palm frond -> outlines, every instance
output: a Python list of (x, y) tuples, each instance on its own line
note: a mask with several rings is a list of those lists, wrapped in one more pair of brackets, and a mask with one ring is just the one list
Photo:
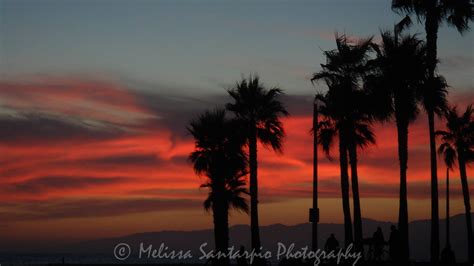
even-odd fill
[(457, 158), (457, 154), (455, 148), (451, 146), (448, 142), (445, 142), (441, 144), (438, 149), (438, 154), (442, 157), (445, 164), (449, 169), (453, 169), (454, 165), (455, 167), (455, 162)]
[(443, 143), (438, 147), (438, 154), (443, 155), (447, 166), (452, 168), (454, 164), (455, 159), (462, 156), (467, 163), (471, 163), (473, 159), (474, 143), (474, 127), (473, 110), (470, 104), (462, 114), (460, 114), (456, 106), (454, 106), (445, 110), (444, 114), (446, 121), (446, 130), (439, 130), (434, 133), (442, 138)]
[(284, 92), (279, 88), (266, 89), (259, 79), (258, 75), (248, 77), (244, 78), (231, 89), (227, 91), (233, 100), (233, 102), (226, 105), (227, 110), (232, 111), (241, 123), (243, 129), (247, 130), (247, 134), (241, 134), (249, 138), (252, 128), (256, 127), (258, 139), (266, 146), (271, 148), (277, 152), (282, 152), (283, 142), (285, 133), (281, 118), (288, 116), (289, 114), (280, 99)]

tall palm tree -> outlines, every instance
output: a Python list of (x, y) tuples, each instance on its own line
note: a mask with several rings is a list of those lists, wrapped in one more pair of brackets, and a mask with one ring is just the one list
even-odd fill
[(374, 72), (368, 79), (370, 85), (383, 92), (379, 94), (383, 97), (388, 97), (396, 124), (398, 140), (398, 152), (400, 172), (400, 191), (399, 214), (399, 228), (401, 236), (401, 259), (408, 262), (409, 256), (407, 183), (408, 147), (408, 131), (409, 125), (416, 117), (418, 113), (418, 98), (419, 92), (424, 85), (426, 69), (425, 58), (425, 47), (422, 41), (417, 38), (416, 35), (408, 35), (399, 37), (400, 31), (395, 30), (395, 33), (387, 32), (381, 32), (382, 42), (379, 46), (373, 45), (378, 56), (371, 63), (375, 68)]
[(225, 106), (228, 110), (234, 113), (242, 129), (241, 133), (244, 137), (249, 151), (250, 185), (250, 193), (251, 239), (252, 247), (257, 253), (260, 249), (261, 245), (259, 230), (258, 209), (258, 171), (257, 148), (257, 142), (260, 141), (263, 145), (271, 148), (278, 153), (282, 153), (282, 146), (285, 134), (281, 118), (289, 114), (282, 103), (279, 99), (283, 93), (281, 89), (277, 88), (268, 89), (263, 86), (257, 75), (254, 76), (250, 75), (248, 79), (244, 78), (228, 91), (233, 101)]
[(442, 143), (439, 148), (439, 153), (452, 153), (456, 156), (461, 179), (465, 210), (465, 214), (467, 230), (468, 244), (468, 256), (471, 260), (474, 256), (474, 249), (473, 234), (471, 216), (471, 210), (470, 199), (466, 169), (466, 164), (473, 162), (474, 146), (474, 127), (473, 110), (472, 105), (468, 106), (463, 114), (459, 114), (456, 107), (451, 108), (444, 114), (447, 121), (446, 126), (446, 130), (437, 131), (436, 134), (441, 136)]
[[(418, 17), (418, 21), (424, 21), (426, 35), (428, 74), (429, 79), (436, 83), (434, 80), (436, 76), (435, 72), (437, 64), (437, 47), (438, 31), (441, 24), (446, 21), (449, 26), (454, 26), (461, 34), (469, 29), (469, 21), (473, 20), (474, 16), (474, 5), (471, 0), (392, 0), (392, 9), (410, 14), (414, 13)], [(424, 106), (428, 115), (430, 147), (431, 177), (431, 200), (432, 206), (431, 229), (431, 262), (437, 262), (439, 258), (439, 222), (437, 172), (436, 150), (435, 135), (434, 114), (437, 112), (436, 107), (428, 104)], [(437, 95), (432, 93), (428, 93), (428, 97)], [(474, 257), (470, 261), (474, 262)]]
[[(245, 153), (242, 149), (244, 143), (242, 137), (237, 134), (238, 130), (235, 121), (226, 119), (225, 110), (215, 110), (213, 111), (207, 111), (191, 122), (188, 130), (195, 139), (195, 150), (190, 154), (189, 159), (193, 164), (193, 168), (197, 174), (207, 176), (207, 182), (200, 186), (209, 188), (209, 193), (207, 198), (204, 202), (204, 207), (207, 211), (212, 210), (214, 223), (214, 234), (216, 250), (224, 253), (228, 252), (229, 235), (228, 220), (229, 208), (233, 208), (240, 211), (248, 212), (248, 206), (246, 200), (243, 195), (248, 193), (245, 187), (245, 181), (243, 178), (246, 174), (247, 157)], [(229, 265), (229, 260), (224, 258), (216, 261), (217, 265)]]
[[(352, 189), (354, 197), (354, 206), (360, 206), (358, 190), (357, 169), (357, 149), (366, 147), (375, 143), (375, 136), (370, 122), (362, 120), (356, 120), (350, 125), (345, 121), (338, 121), (332, 118), (330, 114), (330, 108), (326, 107), (331, 104), (324, 96), (319, 99), (324, 105), (320, 106), (320, 111), (324, 118), (318, 124), (317, 139), (323, 150), (328, 158), (332, 160), (330, 152), (335, 141), (338, 138), (339, 148), (339, 157), (341, 176), (341, 186), (343, 201), (343, 209), (345, 225), (345, 242), (346, 246), (352, 243), (352, 225), (350, 217), (349, 194), (349, 181), (348, 164), (351, 164)], [(360, 242), (356, 241), (356, 245), (357, 250), (362, 250), (362, 239)], [(354, 128), (353, 132), (349, 132), (348, 128)], [(356, 218), (354, 218), (354, 226), (356, 223)], [(360, 207), (358, 211), (360, 214)]]
[(362, 100), (364, 96), (362, 80), (367, 70), (368, 53), (371, 49), (371, 38), (363, 40), (356, 44), (351, 44), (345, 35), (336, 36), (337, 49), (324, 52), (326, 59), (326, 64), (321, 64), (323, 70), (313, 75), (312, 81), (324, 80), (329, 89), (325, 95), (318, 96), (324, 104), (321, 113), (328, 119), (321, 124), (320, 141), (327, 152), (333, 137), (337, 134), (339, 141), (339, 157), (341, 176), (341, 185), (345, 232), (345, 242), (348, 246), (353, 240), (349, 198), (349, 176), (347, 168), (349, 164), (348, 155), (350, 159), (354, 212), (354, 237), (357, 250), (362, 250), (362, 217), (360, 205), (357, 166), (357, 146), (362, 146), (375, 141), (370, 129), (371, 117), (362, 106)]
[[(446, 167), (446, 239), (445, 250), (443, 251), (446, 255), (450, 254), (454, 254), (451, 248), (450, 241), (450, 210), (449, 212), (450, 207), (449, 198), (449, 172), (454, 169), (456, 158), (456, 152), (454, 148), (450, 145), (446, 143), (442, 143), (438, 149), (439, 156), (442, 156)], [(445, 260), (448, 260), (447, 255)], [(443, 254), (441, 257), (443, 258)]]
[(347, 143), (344, 136), (345, 135), (344, 124), (335, 119), (331, 115), (330, 108), (326, 108), (330, 105), (326, 95), (320, 98), (321, 102), (326, 103), (320, 107), (320, 113), (324, 116), (323, 120), (319, 122), (318, 131), (318, 141), (327, 157), (331, 159), (330, 152), (334, 143), (336, 138), (338, 139), (339, 158), (341, 181), (342, 204), (344, 223), (344, 233), (345, 245), (347, 246), (353, 242), (353, 233), (351, 217), (349, 187), (348, 158), (347, 147)]

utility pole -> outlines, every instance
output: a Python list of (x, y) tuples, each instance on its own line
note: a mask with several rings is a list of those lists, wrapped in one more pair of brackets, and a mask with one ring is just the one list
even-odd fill
[(318, 225), (319, 219), (318, 196), (318, 133), (318, 108), (316, 96), (313, 103), (313, 205), (309, 213), (309, 219), (312, 224), (312, 250), (315, 251), (318, 249)]

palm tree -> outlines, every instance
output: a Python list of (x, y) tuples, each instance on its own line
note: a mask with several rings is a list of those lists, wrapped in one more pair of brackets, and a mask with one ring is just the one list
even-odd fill
[[(235, 132), (238, 132), (235, 121), (226, 119), (226, 115), (224, 110), (215, 110), (211, 112), (207, 111), (191, 122), (188, 130), (195, 139), (195, 150), (190, 154), (189, 159), (193, 164), (193, 168), (197, 174), (207, 176), (207, 182), (200, 186), (209, 188), (209, 194), (207, 198), (204, 202), (204, 207), (207, 211), (212, 210), (214, 223), (214, 233), (216, 250), (224, 253), (228, 252), (229, 233), (228, 222), (229, 208), (233, 208), (240, 211), (248, 212), (248, 207), (246, 199), (241, 196), (247, 193), (244, 177), (247, 173), (246, 169), (247, 159), (245, 152), (241, 149), (244, 143), (242, 138)], [(228, 259), (221, 259), (215, 262), (219, 265), (229, 265)]]
[(252, 249), (259, 253), (261, 245), (259, 230), (258, 209), (258, 171), (257, 148), (257, 142), (260, 141), (264, 146), (269, 147), (278, 153), (282, 153), (282, 146), (285, 134), (281, 118), (289, 114), (279, 99), (283, 92), (278, 88), (266, 89), (260, 81), (258, 76), (254, 76), (250, 75), (248, 79), (244, 78), (228, 91), (233, 101), (225, 106), (228, 110), (234, 113), (241, 127), (249, 152), (250, 184), (250, 193), (251, 237)]
[(396, 122), (398, 141), (398, 152), (400, 172), (400, 192), (399, 215), (399, 227), (401, 238), (401, 257), (404, 261), (408, 261), (409, 257), (408, 234), (408, 217), (407, 184), (408, 144), (408, 132), (409, 124), (414, 121), (418, 113), (418, 98), (419, 92), (424, 85), (426, 69), (425, 62), (425, 47), (422, 41), (417, 38), (416, 35), (399, 36), (402, 27), (398, 23), (394, 35), (390, 32), (381, 32), (382, 42), (380, 46), (373, 45), (378, 57), (370, 63), (375, 66), (375, 72), (368, 77), (370, 86), (375, 87), (371, 89), (383, 91), (379, 95), (390, 98), (389, 103), (393, 112), (393, 116)]
[(442, 143), (439, 148), (439, 152), (444, 154), (451, 153), (453, 157), (457, 157), (457, 161), (460, 173), (464, 202), (467, 231), (468, 243), (468, 256), (470, 260), (474, 257), (473, 234), (471, 216), (471, 210), (470, 199), (466, 169), (466, 164), (467, 164), (473, 161), (474, 148), (474, 128), (473, 109), (471, 104), (463, 114), (459, 114), (456, 107), (451, 108), (445, 112), (445, 117), (447, 121), (445, 131), (438, 131), (435, 133), (441, 137)]
[(318, 133), (318, 141), (326, 155), (331, 160), (330, 152), (334, 143), (336, 138), (338, 138), (339, 147), (339, 158), (341, 181), (342, 204), (344, 221), (345, 245), (347, 246), (353, 242), (353, 235), (349, 197), (349, 180), (347, 152), (347, 143), (344, 137), (344, 127), (342, 121), (340, 122), (331, 115), (331, 103), (328, 99), (327, 95), (323, 95), (319, 99), (324, 105), (320, 107), (319, 111), (325, 118), (319, 122), (317, 135)]
[[(445, 144), (441, 144), (438, 150), (439, 155), (441, 155), (446, 166), (446, 241), (445, 248), (441, 254), (445, 254), (444, 261), (443, 260), (443, 255), (441, 256), (442, 262), (446, 262), (448, 262), (454, 258), (454, 254), (451, 248), (450, 243), (450, 213), (449, 209), (450, 205), (449, 200), (449, 173), (454, 167), (456, 159), (456, 152), (454, 148), (447, 143), (443, 143)], [(449, 258), (449, 255), (452, 255), (452, 258)]]
[(339, 157), (341, 177), (341, 185), (346, 246), (353, 242), (349, 197), (348, 155), (350, 160), (354, 210), (354, 237), (357, 250), (362, 250), (362, 218), (360, 205), (357, 166), (357, 146), (362, 147), (375, 141), (370, 129), (371, 117), (363, 107), (362, 101), (366, 95), (363, 93), (362, 79), (367, 71), (366, 65), (368, 58), (368, 53), (371, 49), (371, 38), (363, 40), (356, 44), (350, 44), (345, 36), (336, 36), (337, 49), (324, 52), (327, 62), (321, 65), (323, 70), (313, 75), (312, 81), (324, 80), (329, 89), (326, 94), (317, 96), (324, 104), (320, 112), (327, 118), (321, 122), (319, 139), (324, 150), (328, 153), (334, 138), (337, 134), (339, 141)]
[[(339, 121), (333, 118), (331, 114), (332, 103), (328, 99), (327, 95), (318, 95), (318, 99), (323, 105), (319, 107), (319, 111), (325, 118), (318, 123), (317, 139), (323, 150), (328, 158), (332, 160), (330, 152), (337, 137), (339, 145), (339, 158), (341, 174), (341, 186), (343, 201), (343, 209), (345, 225), (345, 242), (346, 246), (352, 243), (352, 225), (350, 216), (349, 195), (349, 182), (348, 163), (351, 165), (352, 188), (354, 199), (354, 206), (360, 206), (358, 189), (357, 160), (357, 147), (362, 149), (372, 144), (375, 144), (375, 136), (372, 127), (372, 121), (362, 120), (356, 120), (350, 123), (346, 121)], [(362, 238), (359, 243), (356, 239), (356, 248), (362, 251)], [(356, 218), (354, 218), (354, 225), (356, 225)], [(361, 220), (357, 225), (361, 225)], [(353, 128), (353, 131), (348, 130)], [(358, 212), (361, 212), (359, 207)], [(347, 159), (349, 155), (350, 160)]]
[[(473, 11), (474, 5), (471, 0), (392, 0), (392, 9), (410, 14), (414, 13), (418, 17), (418, 21), (424, 21), (426, 36), (428, 72), (429, 81), (435, 83), (435, 71), (437, 63), (437, 47), (438, 31), (441, 24), (446, 21), (449, 26), (454, 26), (461, 34), (469, 29), (469, 21), (474, 18), (474, 13)], [(437, 111), (435, 106), (425, 105), (425, 108), (428, 115), (430, 146), (431, 178), (431, 200), (432, 206), (431, 229), (431, 262), (437, 262), (439, 258), (439, 223), (437, 170), (434, 115)], [(428, 96), (433, 96), (437, 94), (428, 93)], [(472, 257), (470, 262), (474, 262), (474, 257)]]

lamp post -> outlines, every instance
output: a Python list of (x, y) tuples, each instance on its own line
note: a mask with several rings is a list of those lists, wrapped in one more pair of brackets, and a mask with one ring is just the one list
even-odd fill
[(312, 250), (315, 251), (318, 249), (318, 225), (319, 219), (318, 196), (318, 149), (317, 151), (318, 145), (318, 106), (316, 96), (313, 103), (313, 205), (309, 212), (309, 219), (312, 224)]

